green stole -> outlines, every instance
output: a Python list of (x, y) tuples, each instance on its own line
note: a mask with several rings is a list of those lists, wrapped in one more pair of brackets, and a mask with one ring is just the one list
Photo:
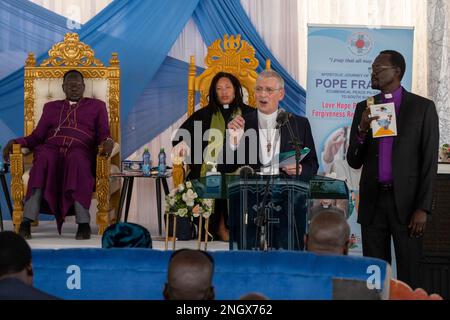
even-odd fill
[[(217, 159), (219, 154), (223, 147), (224, 138), (225, 134), (225, 121), (223, 117), (222, 112), (220, 111), (213, 113), (211, 120), (207, 146), (206, 151), (205, 157), (204, 157), (200, 173), (200, 177), (206, 176), (206, 172), (213, 166), (206, 164), (209, 162), (217, 163)], [(232, 114), (232, 118), (238, 115), (242, 114), (241, 108), (237, 107)], [(221, 136), (217, 136), (220, 131)], [(210, 130), (214, 128), (216, 130)]]
[[(225, 131), (225, 121), (223, 117), (222, 112), (220, 111), (213, 113), (210, 125), (210, 129), (217, 129), (215, 130), (209, 130), (208, 143), (205, 156), (203, 159), (203, 161), (200, 173), (200, 177), (205, 177), (207, 172), (212, 166), (206, 163), (211, 162), (217, 163), (217, 159), (221, 150), (222, 150), (223, 146)], [(232, 118), (238, 115), (242, 114), (241, 108), (237, 107), (232, 114)], [(212, 213), (215, 213), (215, 201), (213, 201), (212, 208)], [(211, 233), (208, 232), (208, 235), (212, 236)], [(221, 135), (217, 136), (220, 131)]]

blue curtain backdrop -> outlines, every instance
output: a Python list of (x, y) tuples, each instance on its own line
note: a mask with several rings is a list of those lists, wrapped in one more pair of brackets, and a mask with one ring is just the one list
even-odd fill
[(274, 57), (261, 38), (245, 12), (239, 0), (222, 0), (218, 1), (210, 0), (201, 0), (194, 13), (194, 20), (206, 44), (208, 45), (218, 38), (222, 38), (224, 34), (241, 34), (243, 40), (247, 40), (255, 49), (257, 58), (259, 61), (259, 72), (265, 68), (265, 62), (268, 57), (271, 61), (271, 68), (279, 73), (285, 81), (286, 94), (284, 100), (279, 104), (285, 109), (298, 115), (305, 115), (306, 99), (306, 92), (288, 73)]
[(112, 52), (118, 52), (122, 71), (121, 84), (122, 153), (125, 158), (143, 144), (156, 136), (186, 111), (186, 63), (166, 58), (167, 53), (183, 28), (189, 17), (193, 17), (207, 45), (224, 34), (240, 34), (255, 47), (261, 70), (265, 64), (266, 57), (272, 60), (272, 68), (280, 73), (286, 81), (286, 97), (282, 104), (286, 109), (297, 114), (303, 115), (305, 108), (305, 92), (288, 74), (276, 60), (265, 45), (254, 28), (238, 0), (223, 0), (219, 1), (205, 0), (115, 0), (101, 12), (78, 30), (69, 30), (66, 25), (66, 19), (26, 0), (0, 0), (0, 56), (2, 61), (0, 75), (0, 144), (23, 133), (23, 65), (27, 52), (35, 52), (40, 62), (52, 44), (62, 40), (65, 33), (71, 31), (78, 31), (82, 40), (94, 48), (97, 57), (106, 63)]
[[(79, 30), (80, 39), (91, 46), (99, 59), (105, 62), (109, 60), (111, 52), (118, 52), (122, 72), (121, 77), (121, 112), (122, 130), (126, 131), (135, 125), (127, 120), (128, 116), (137, 102), (145, 91), (166, 58), (167, 54), (193, 12), (199, 0), (120, 0), (114, 1)], [(23, 67), (0, 81), (0, 128), (4, 129), (0, 141), (2, 145), (8, 140), (23, 133)], [(45, 30), (51, 30), (55, 20), (61, 28), (55, 32), (55, 39), (49, 44), (44, 52), (50, 48), (53, 43), (61, 40), (64, 33), (71, 30), (64, 29), (65, 20), (43, 8), (29, 3), (25, 0), (0, 0), (2, 13), (7, 11), (5, 7), (27, 21), (37, 27), (41, 27)], [(39, 35), (35, 33), (31, 24), (30, 28), (23, 29), (21, 35), (17, 34), (17, 38), (28, 38), (35, 35), (39, 42)], [(8, 33), (2, 29), (0, 36), (0, 43), (7, 43)], [(160, 106), (148, 101), (147, 106), (150, 114)], [(153, 128), (148, 128), (147, 141), (158, 134)], [(126, 150), (133, 150), (139, 147), (122, 140), (123, 144), (127, 146)], [(42, 53), (42, 49), (29, 45), (25, 51), (32, 51)], [(10, 19), (10, 28), (16, 28), (20, 31), (20, 26), (15, 25), (14, 19)], [(175, 117), (171, 117), (167, 120), (175, 121)], [(44, 55), (38, 58), (38, 62), (43, 59)]]
[(0, 124), (0, 144), (3, 145), (11, 138), (23, 133), (23, 66), (28, 52), (34, 52), (39, 55), (45, 53), (54, 43), (62, 40), (65, 33), (69, 31), (66, 27), (66, 19), (37, 5), (25, 0), (0, 0), (0, 80)]
[(122, 140), (128, 142), (122, 146), (122, 153), (126, 155), (130, 154), (150, 140), (148, 136), (149, 128), (153, 131), (155, 136), (163, 131), (175, 121), (185, 114), (187, 110), (187, 77), (189, 66), (187, 63), (167, 56), (164, 62), (143, 93), (130, 113), (128, 119), (127, 125), (122, 131)]
[[(113, 2), (79, 30), (69, 30), (66, 26), (66, 19), (26, 0), (0, 0), (0, 22), (2, 27), (0, 31), (0, 56), (8, 56), (7, 68), (1, 68), (0, 85), (0, 144), (4, 145), (8, 140), (23, 134), (23, 65), (28, 52), (34, 52), (38, 57), (38, 63), (46, 56), (49, 49), (54, 43), (61, 41), (66, 32), (79, 32), (81, 40), (90, 45), (95, 51), (97, 58), (107, 63), (112, 52), (118, 52), (121, 65), (121, 109), (122, 131), (124, 135), (122, 153), (125, 158), (137, 148), (158, 134), (185, 112), (187, 95), (186, 78), (188, 68), (186, 63), (167, 58), (167, 54), (197, 5), (198, 0), (122, 0)], [(0, 199), (4, 219), (10, 219), (2, 196)], [(143, 112), (148, 121), (132, 123)], [(168, 82), (169, 72), (172, 76), (172, 83)], [(162, 111), (158, 110), (162, 105), (166, 109)], [(132, 122), (126, 119), (131, 114)], [(144, 100), (154, 96), (154, 100)], [(134, 105), (137, 112), (132, 112)], [(158, 95), (154, 93), (159, 89)]]
[[(192, 15), (207, 45), (226, 34), (239, 34), (255, 47), (261, 70), (264, 66), (267, 58), (271, 59), (273, 69), (280, 73), (286, 81), (286, 96), (281, 106), (294, 113), (304, 116), (305, 110), (305, 91), (288, 74), (270, 52), (254, 28), (238, 0), (115, 0), (97, 15), (79, 29), (72, 30), (68, 28), (67, 19), (45, 9), (26, 0), (0, 0), (0, 145), (4, 145), (9, 139), (23, 135), (23, 65), (28, 52), (35, 52), (39, 64), (54, 43), (61, 41), (67, 32), (78, 32), (82, 41), (90, 45), (98, 58), (107, 63), (112, 52), (118, 52), (122, 72), (121, 83), (122, 157), (126, 158), (135, 150), (159, 134), (186, 112), (187, 94), (187, 64), (166, 56), (170, 49)], [(8, 217), (5, 211), (4, 200), (0, 200), (4, 217)]]
[(39, 55), (46, 52), (56, 42), (61, 41), (65, 33), (69, 31), (66, 26), (66, 18), (58, 15), (28, 1), (19, 0), (3, 1), (0, 1), (0, 79), (23, 66), (25, 60), (28, 52), (33, 52)]

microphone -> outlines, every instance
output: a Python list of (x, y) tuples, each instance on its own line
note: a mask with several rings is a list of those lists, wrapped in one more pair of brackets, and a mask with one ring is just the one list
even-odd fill
[(254, 169), (249, 166), (243, 166), (238, 170), (241, 178), (246, 178), (254, 174)]
[(291, 140), (291, 142), (290, 142), (294, 147), (295, 151), (296, 165), (296, 176), (298, 179), (299, 175), (299, 164), (301, 156), (301, 144), (298, 138), (294, 133), (292, 129), (291, 125), (289, 121), (290, 114), (283, 109), (279, 109), (279, 112), (277, 116), (277, 128), (279, 128), (284, 125), (286, 124)]
[(278, 129), (280, 128), (288, 122), (289, 115), (288, 114), (284, 109), (279, 109), (276, 119), (276, 122), (277, 124), (275, 128)]

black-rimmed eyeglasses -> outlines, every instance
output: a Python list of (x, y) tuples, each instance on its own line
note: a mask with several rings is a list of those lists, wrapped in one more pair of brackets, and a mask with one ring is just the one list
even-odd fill
[(368, 69), (369, 73), (378, 74), (385, 70), (398, 68), (395, 66), (376, 66), (374, 67), (368, 67)]

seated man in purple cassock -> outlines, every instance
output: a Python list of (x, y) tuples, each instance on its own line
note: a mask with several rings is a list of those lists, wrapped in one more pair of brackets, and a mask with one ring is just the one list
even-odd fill
[(13, 143), (17, 143), (34, 151), (34, 159), (30, 174), (24, 208), (24, 217), (18, 233), (26, 239), (31, 239), (31, 223), (38, 218), (40, 212), (55, 215), (59, 234), (66, 216), (75, 214), (78, 227), (76, 239), (89, 239), (91, 234), (89, 209), (95, 182), (95, 166), (97, 149), (99, 145), (102, 155), (109, 157), (115, 144), (110, 136), (108, 115), (105, 103), (101, 100), (83, 97), (85, 86), (82, 74), (75, 70), (70, 70), (64, 74), (62, 89), (66, 95), (66, 100), (52, 101), (44, 105), (42, 115), (37, 126), (29, 136), (14, 139), (8, 142), (3, 151), (4, 159), (8, 162)]

